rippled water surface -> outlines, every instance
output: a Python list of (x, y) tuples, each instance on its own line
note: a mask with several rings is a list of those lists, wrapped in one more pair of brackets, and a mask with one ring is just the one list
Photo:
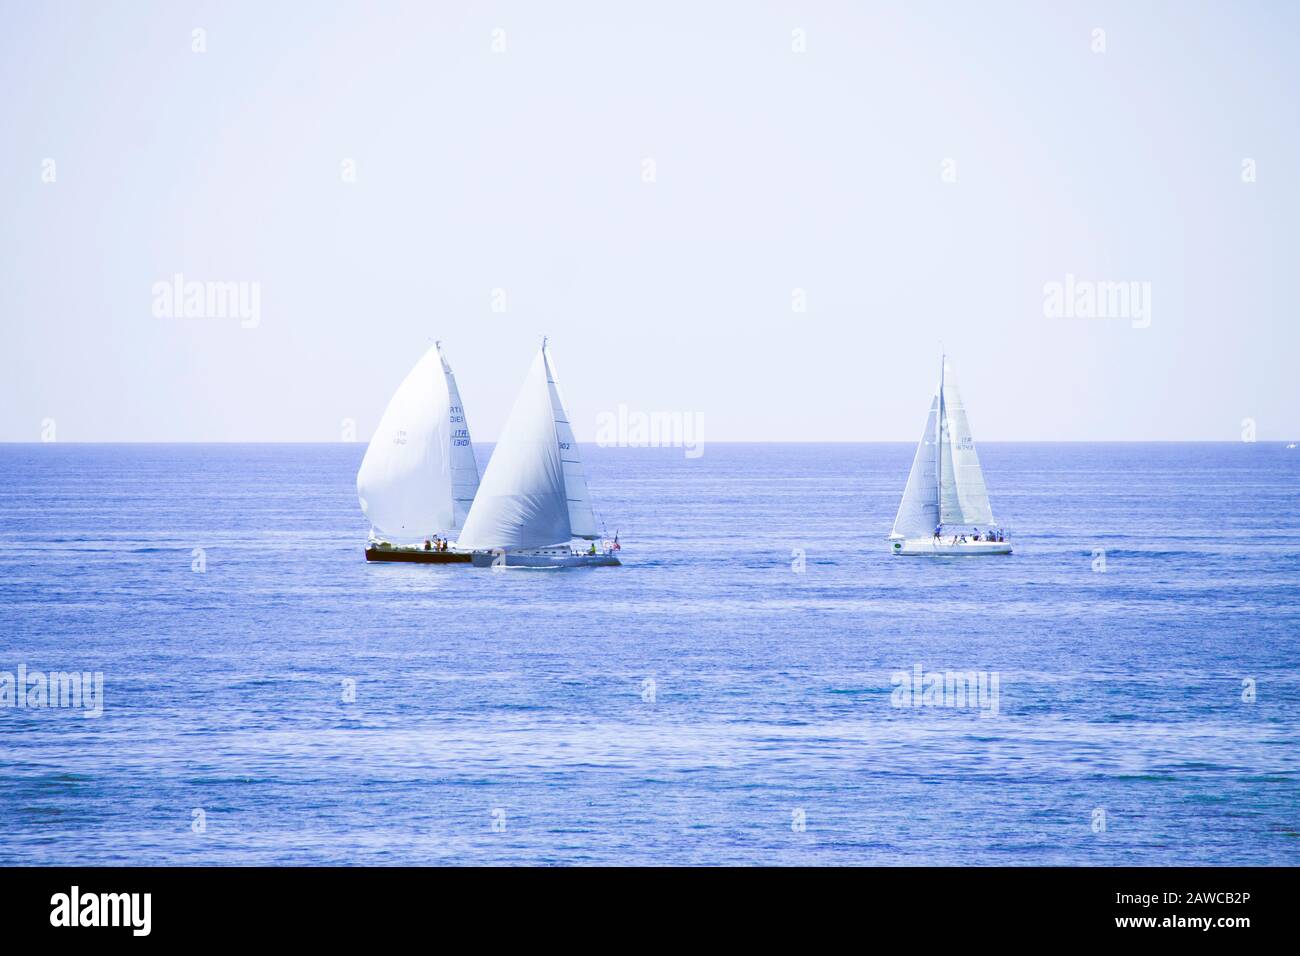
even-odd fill
[[(1277, 445), (982, 445), (981, 453), (996, 512), (1017, 546), (1012, 557), (947, 560), (890, 557), (884, 544), (911, 460), (911, 445), (711, 445), (695, 460), (674, 449), (585, 449), (595, 499), (624, 544), (624, 568), (548, 571), (366, 565), (354, 481), (362, 446), (53, 446), (0, 445), (0, 671), (103, 671), (104, 716), (92, 720), (66, 709), (0, 707), (0, 863), (1269, 864), (1300, 864), (1300, 452)], [(893, 707), (891, 674), (921, 669), (997, 673), (998, 707)]]

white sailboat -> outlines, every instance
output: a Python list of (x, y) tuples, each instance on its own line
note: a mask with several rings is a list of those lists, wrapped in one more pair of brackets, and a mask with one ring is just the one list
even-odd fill
[(986, 487), (962, 399), (945, 356), (941, 362), (941, 374), (890, 538), (891, 552), (897, 555), (965, 555), (1010, 554), (1013, 550), (1000, 530), (996, 530)]
[(357, 489), (361, 508), (371, 522), (371, 540), (366, 549), (367, 560), (430, 563), (470, 563), (470, 554), (446, 543), (446, 536), (462, 528), (480, 483), (468, 426), (454, 376), (438, 342), (434, 344), (407, 376), (393, 396), (368, 447), (357, 476)]
[[(618, 565), (617, 543), (597, 551), (596, 542), (600, 536), (575, 438), (566, 412), (545, 339), (527, 375), (488, 465), (458, 541), (460, 548), (473, 551), (474, 566), (562, 567)], [(593, 542), (585, 551), (573, 548), (573, 538)]]

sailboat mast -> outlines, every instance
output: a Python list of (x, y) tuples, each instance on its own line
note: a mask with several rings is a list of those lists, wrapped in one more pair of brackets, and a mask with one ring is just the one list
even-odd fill
[(941, 371), (938, 392), (938, 410), (936, 416), (936, 431), (935, 438), (936, 460), (936, 490), (937, 526), (942, 529), (942, 505), (943, 501), (942, 482), (942, 464), (943, 456), (942, 441), (943, 427), (945, 415), (944, 394), (944, 374), (946, 362), (946, 357), (941, 351)]

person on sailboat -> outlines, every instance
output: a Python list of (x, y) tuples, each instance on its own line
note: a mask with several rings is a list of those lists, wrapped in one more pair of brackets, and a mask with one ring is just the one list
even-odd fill
[(933, 536), (935, 540), (940, 540), (941, 536), (942, 525), (937, 525), (934, 530)]
[(359, 503), (372, 528), (371, 540), (395, 540), (407, 542), (401, 547), (366, 547), (367, 561), (412, 560), (417, 563), (472, 564), (469, 553), (449, 558), (418, 557), (418, 552), (449, 552), (449, 541), (436, 533), (417, 540), (414, 532), (422, 527), (459, 532), (469, 503), (477, 496), (479, 473), (459, 392), (453, 374), (439, 343), (432, 344), (393, 395), (367, 449), (356, 478)]

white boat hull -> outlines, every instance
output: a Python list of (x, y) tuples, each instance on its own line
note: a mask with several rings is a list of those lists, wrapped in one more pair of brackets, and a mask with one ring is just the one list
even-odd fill
[(892, 540), (890, 548), (892, 554), (907, 556), (971, 556), (1012, 554), (1012, 545), (1005, 541), (973, 541), (969, 539), (953, 543), (951, 538), (919, 538), (921, 539)]
[(566, 546), (515, 551), (475, 551), (471, 557), (474, 567), (502, 567), (555, 568), (613, 566), (620, 566), (621, 562), (615, 555), (608, 553), (589, 554), (574, 551)]

